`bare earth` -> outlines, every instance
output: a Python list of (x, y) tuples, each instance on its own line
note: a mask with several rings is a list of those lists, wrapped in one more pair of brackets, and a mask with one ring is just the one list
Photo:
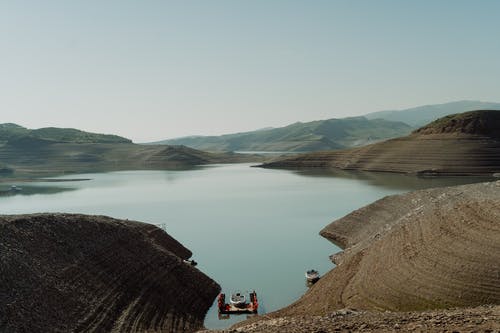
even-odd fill
[[(234, 326), (244, 332), (307, 332), (368, 331), (473, 332), (500, 332), (500, 181), (494, 182), (424, 190), (387, 197), (355, 211), (329, 225), (321, 231), (322, 235), (342, 247), (344, 251), (332, 257), (338, 266), (325, 275), (299, 300), (286, 308), (262, 317), (257, 317)], [(351, 312), (344, 309), (358, 309)]]
[(220, 288), (215, 282), (183, 261), (191, 256), (191, 252), (161, 229), (149, 224), (106, 217), (70, 214), (33, 214), (24, 215), (0, 216), (0, 332), (190, 332), (202, 327), (204, 317)]
[(313, 168), (336, 168), (348, 170), (378, 171), (430, 175), (489, 175), (500, 172), (500, 141), (490, 139), (485, 137), (470, 135), (455, 136), (435, 134), (425, 135), (416, 134), (406, 137), (389, 140), (363, 147), (339, 151), (329, 151), (306, 154), (265, 164), (262, 167), (271, 168), (302, 169)]
[(262, 167), (273, 168), (301, 169), (314, 168), (328, 169), (335, 168), (339, 169), (390, 172), (429, 175), (490, 175), (500, 172), (500, 111), (474, 111), (442, 118), (414, 132), (408, 136), (394, 139), (358, 148), (336, 151), (329, 151), (305, 154), (294, 157), (281, 159), (261, 165)]
[(312, 332), (316, 333), (345, 332), (447, 332), (485, 332), (496, 333), (500, 332), (500, 306), (481, 306), (481, 307), (462, 309), (454, 309), (442, 311), (408, 312), (380, 312), (360, 311), (349, 309), (343, 309), (321, 316), (301, 316), (270, 318), (263, 318), (259, 321), (237, 325), (233, 329), (214, 331), (199, 331), (206, 333), (210, 332), (231, 333), (240, 332), (244, 333), (286, 332), (293, 333)]

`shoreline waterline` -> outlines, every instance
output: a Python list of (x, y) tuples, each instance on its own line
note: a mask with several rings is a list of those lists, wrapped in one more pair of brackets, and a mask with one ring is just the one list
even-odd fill
[[(223, 292), (256, 290), (261, 305), (259, 314), (277, 310), (292, 303), (307, 290), (303, 272), (314, 267), (323, 275), (333, 268), (329, 255), (340, 250), (317, 233), (333, 220), (384, 196), (422, 188), (450, 185), (464, 180), (416, 179), (408, 176), (342, 172), (334, 174), (251, 168), (249, 163), (211, 166), (185, 171), (125, 171), (77, 175), (91, 180), (64, 183), (71, 191), (23, 196), (0, 197), (0, 206), (3, 212), (8, 214), (48, 211), (59, 211), (111, 216), (157, 224), (165, 224), (167, 232), (191, 250), (200, 270), (221, 284)], [(245, 317), (236, 317), (226, 321), (218, 321), (216, 308), (212, 307), (205, 319), (206, 328), (225, 328)], [(37, 186), (56, 187), (57, 183), (37, 184)]]

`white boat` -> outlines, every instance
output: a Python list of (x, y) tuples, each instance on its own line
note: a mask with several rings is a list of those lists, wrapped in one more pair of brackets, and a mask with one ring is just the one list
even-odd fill
[(15, 185), (11, 185), (13, 186), (10, 186), (10, 191), (13, 192), (18, 192), (22, 190), (23, 189)]
[(183, 260), (183, 262), (192, 266), (197, 266), (198, 263), (194, 260), (190, 259), (187, 259)]
[(320, 277), (319, 272), (313, 269), (306, 271), (305, 276), (308, 282), (316, 282)]
[(257, 299), (257, 295), (255, 291), (249, 293), (249, 301), (247, 304), (245, 296), (238, 292), (232, 294), (230, 298), (230, 303), (225, 302), (225, 293), (220, 293), (218, 297), (218, 305), (219, 319), (228, 319), (227, 315), (232, 314), (253, 313), (257, 313), (259, 304)]
[(230, 302), (233, 306), (237, 307), (241, 307), (246, 305), (246, 299), (245, 295), (244, 295), (239, 292), (235, 293), (233, 293), (230, 298)]

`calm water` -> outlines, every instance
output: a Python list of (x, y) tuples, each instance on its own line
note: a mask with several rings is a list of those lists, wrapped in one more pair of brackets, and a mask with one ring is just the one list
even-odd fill
[[(269, 312), (290, 304), (306, 291), (304, 271), (313, 267), (324, 273), (333, 267), (327, 256), (340, 250), (318, 235), (319, 231), (333, 220), (386, 195), (422, 188), (478, 181), (478, 179), (421, 179), (407, 176), (383, 174), (338, 172), (330, 174), (273, 170), (250, 168), (248, 164), (205, 167), (187, 171), (133, 171), (80, 175), (90, 181), (47, 183), (29, 183), (29, 196), (23, 194), (0, 196), (0, 214), (43, 212), (72, 212), (109, 215), (118, 218), (127, 218), (157, 224), (165, 224), (168, 232), (191, 250), (200, 270), (219, 282), (226, 293), (236, 290), (244, 291), (256, 289), (260, 300), (260, 313)], [(246, 317), (233, 315), (230, 320), (218, 321), (216, 309), (212, 307), (206, 318), (206, 326), (210, 328), (225, 327)]]

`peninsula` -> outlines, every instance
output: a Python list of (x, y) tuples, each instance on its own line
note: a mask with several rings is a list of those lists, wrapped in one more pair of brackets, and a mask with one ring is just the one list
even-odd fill
[(445, 329), (460, 331), (494, 331), (500, 329), (500, 264), (498, 260), (500, 253), (500, 181), (422, 190), (387, 197), (361, 208), (330, 224), (321, 231), (321, 235), (341, 247), (343, 251), (332, 256), (337, 266), (325, 275), (303, 296), (296, 302), (278, 311), (237, 324), (232, 328), (239, 332), (336, 332), (340, 331), (379, 332), (406, 331), (429, 332), (441, 332)]
[(56, 128), (45, 128), (34, 130), (27, 129), (15, 124), (0, 124), (0, 176), (12, 178), (46, 176), (90, 172), (99, 172), (125, 170), (143, 170), (184, 169), (206, 164), (243, 162), (258, 161), (262, 159), (258, 156), (229, 153), (210, 153), (182, 146), (152, 145), (144, 145), (134, 144), (131, 140), (117, 136), (91, 133), (74, 129)]
[(310, 168), (374, 171), (404, 173), (427, 175), (489, 175), (500, 172), (500, 111), (492, 110), (480, 110), (447, 116), (439, 119), (413, 132), (407, 136), (389, 140), (367, 146), (337, 151), (328, 151), (303, 154), (293, 157), (279, 159), (261, 166), (268, 168), (305, 169)]

